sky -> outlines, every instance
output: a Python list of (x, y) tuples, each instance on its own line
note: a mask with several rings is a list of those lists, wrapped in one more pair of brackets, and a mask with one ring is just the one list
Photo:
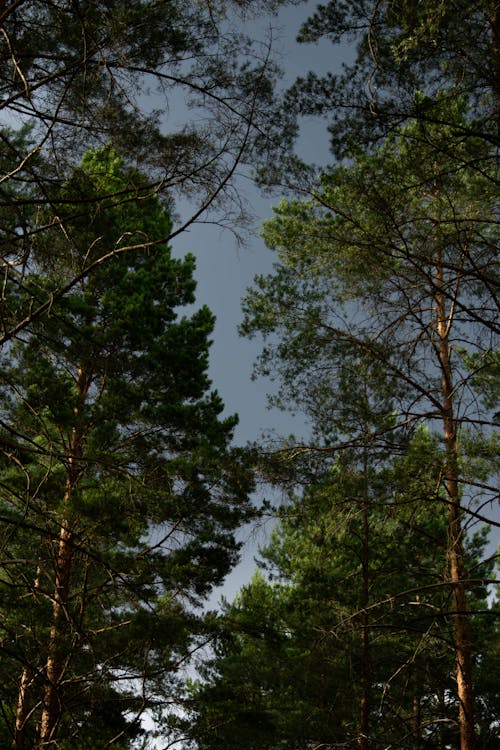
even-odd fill
[[(257, 274), (272, 272), (273, 253), (267, 249), (260, 235), (261, 222), (272, 215), (272, 206), (279, 202), (280, 196), (263, 195), (247, 175), (239, 178), (239, 189), (247, 201), (255, 218), (253, 229), (247, 234), (245, 246), (240, 247), (231, 231), (204, 224), (194, 225), (171, 243), (174, 254), (194, 253), (197, 260), (197, 302), (207, 305), (217, 317), (210, 359), (210, 376), (226, 406), (226, 414), (239, 414), (239, 424), (235, 433), (235, 443), (242, 444), (257, 440), (262, 433), (272, 431), (279, 435), (306, 436), (308, 431), (304, 418), (268, 408), (266, 396), (276, 386), (267, 379), (252, 380), (252, 367), (261, 349), (262, 341), (242, 339), (238, 334), (238, 325), (242, 322), (241, 299)], [(349, 50), (335, 48), (329, 41), (315, 45), (299, 45), (294, 40), (301, 24), (316, 6), (314, 1), (297, 6), (288, 6), (276, 17), (259, 22), (249, 21), (242, 30), (263, 40), (267, 39), (272, 26), (275, 53), (284, 71), (283, 86), (289, 86), (297, 77), (310, 69), (318, 71), (333, 70), (340, 66)], [(214, 592), (209, 601), (209, 607), (215, 607), (221, 596), (232, 599), (242, 585), (248, 582), (255, 568), (254, 557), (265, 542), (273, 525), (272, 521), (254, 527), (250, 526), (240, 531), (240, 539), (243, 543), (242, 562), (228, 577), (224, 586)], [(325, 164), (329, 160), (328, 139), (325, 121), (303, 120), (297, 150), (309, 162)]]
[[(306, 436), (309, 428), (303, 417), (268, 409), (266, 396), (275, 386), (264, 379), (251, 380), (252, 367), (261, 349), (262, 341), (241, 339), (237, 329), (242, 320), (241, 299), (256, 274), (265, 274), (272, 271), (273, 255), (266, 247), (259, 233), (262, 221), (272, 215), (272, 206), (279, 202), (280, 196), (266, 197), (254, 186), (248, 176), (240, 176), (239, 190), (248, 201), (255, 218), (253, 230), (248, 233), (246, 247), (239, 247), (232, 233), (206, 224), (195, 225), (172, 241), (174, 254), (193, 253), (197, 259), (197, 299), (199, 304), (207, 304), (217, 317), (211, 353), (210, 375), (226, 406), (226, 414), (238, 413), (240, 421), (235, 434), (235, 443), (240, 444), (257, 440), (262, 433), (273, 431), (278, 435)], [(286, 6), (276, 18), (248, 22), (242, 30), (263, 40), (269, 36), (271, 24), (275, 52), (284, 70), (283, 86), (288, 86), (299, 76), (312, 69), (318, 72), (339, 71), (342, 63), (353, 58), (353, 50), (345, 46), (335, 46), (327, 41), (312, 45), (299, 45), (294, 40), (301, 24), (317, 5), (313, 1), (295, 6)], [(228, 577), (224, 586), (214, 592), (208, 604), (213, 609), (222, 596), (231, 600), (243, 584), (248, 582), (255, 568), (254, 556), (258, 554), (258, 547), (264, 545), (274, 524), (270, 521), (256, 527), (247, 527), (240, 532), (240, 539), (244, 544), (242, 561)], [(303, 119), (297, 149), (299, 153), (307, 162), (325, 165), (330, 161), (327, 128), (324, 120)], [(488, 552), (493, 555), (499, 540), (498, 529), (492, 534)]]
[[(174, 253), (193, 252), (197, 259), (197, 301), (209, 305), (217, 319), (211, 356), (211, 375), (214, 385), (223, 397), (228, 414), (239, 413), (240, 421), (235, 437), (238, 444), (257, 438), (262, 429), (275, 428), (278, 432), (302, 429), (302, 422), (298, 423), (288, 415), (266, 410), (266, 392), (273, 386), (268, 382), (251, 382), (252, 365), (260, 349), (259, 343), (245, 340), (238, 336), (237, 327), (242, 320), (241, 299), (256, 274), (266, 273), (272, 271), (273, 255), (265, 246), (259, 234), (262, 221), (272, 215), (272, 204), (277, 204), (280, 197), (277, 193), (274, 198), (261, 194), (247, 175), (239, 177), (239, 190), (247, 201), (255, 217), (253, 229), (247, 234), (245, 246), (240, 248), (232, 233), (214, 226), (199, 223), (175, 238), (172, 244)], [(286, 71), (284, 85), (292, 82), (296, 76), (311, 68), (331, 69), (336, 64), (330, 53), (334, 48), (331, 44), (313, 45), (297, 45), (293, 40), (302, 20), (306, 19), (315, 3), (307, 3), (299, 6), (285, 8), (277, 18), (270, 19), (276, 51)], [(300, 153), (309, 161), (323, 163), (328, 159), (328, 141), (325, 122), (306, 122), (299, 144)], [(256, 32), (263, 40), (269, 33), (268, 22), (257, 23), (248, 21), (248, 33)], [(337, 65), (342, 60), (338, 54)]]

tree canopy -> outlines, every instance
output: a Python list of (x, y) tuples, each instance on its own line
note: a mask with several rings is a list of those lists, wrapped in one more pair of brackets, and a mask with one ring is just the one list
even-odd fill
[(12, 732), (15, 748), (102, 744), (123, 736), (129, 742), (140, 730), (143, 711), (155, 708), (176, 682), (176, 671), (203, 633), (192, 606), (223, 578), (238, 553), (232, 530), (249, 512), (247, 498), (251, 483), (242, 452), (228, 448), (236, 418), (221, 419), (222, 403), (206, 376), (213, 317), (206, 307), (180, 318), (177, 310), (194, 301), (193, 258), (172, 259), (168, 245), (119, 253), (120, 245), (139, 233), (162, 238), (170, 225), (170, 216), (155, 194), (136, 202), (135, 185), (144, 179), (137, 171), (127, 169), (112, 147), (89, 152), (61, 191), (62, 207), (67, 196), (73, 197), (68, 236), (44, 233), (33, 252), (23, 287), (29, 305), (32, 284), (49, 292), (79, 274), (84, 254), (115, 252), (42, 317), (3, 356), (2, 578), (3, 664), (2, 708), (4, 742)]
[[(238, 745), (255, 748), (323, 746), (334, 748), (397, 747), (403, 749), (457, 747), (457, 737), (452, 624), (448, 614), (450, 594), (443, 565), (447, 521), (444, 505), (436, 503), (435, 489), (440, 470), (438, 443), (424, 427), (416, 432), (403, 455), (362, 466), (352, 451), (345, 451), (324, 475), (302, 495), (288, 498), (270, 542), (261, 552), (261, 570), (224, 609), (212, 660), (203, 664), (201, 681), (193, 685), (190, 696), (192, 711), (188, 731), (201, 749)], [(478, 578), (467, 585), (472, 606), (471, 623), (477, 645), (473, 671), (478, 685), (477, 745), (482, 748), (498, 747), (499, 739), (494, 717), (498, 714), (498, 691), (486, 682), (497, 664), (498, 618), (485, 618), (487, 588), (479, 579), (491, 575), (492, 561), (480, 564), (485, 536), (480, 535), (466, 544), (467, 568)], [(497, 602), (489, 612), (492, 616), (498, 609)]]
[[(330, 3), (320, 6), (302, 28), (298, 39), (311, 42), (325, 36), (336, 43), (346, 38), (357, 40), (356, 59), (340, 76), (311, 74), (297, 81), (285, 97), (285, 106), (301, 115), (320, 115), (327, 121), (335, 163), (321, 168), (317, 181), (296, 183), (297, 161), (290, 154), (262, 174), (265, 180), (279, 182), (309, 198), (282, 201), (264, 228), (264, 239), (278, 257), (273, 274), (258, 278), (244, 301), (244, 335), (262, 334), (267, 341), (256, 371), (276, 377), (282, 385), (272, 403), (286, 408), (294, 404), (311, 418), (316, 436), (299, 450), (333, 455), (390, 437), (396, 452), (423, 423), (435, 430), (442, 447), (438, 497), (448, 506), (446, 560), (456, 666), (457, 701), (460, 750), (472, 750), (476, 744), (473, 687), (473, 651), (465, 559), (467, 532), (478, 520), (496, 523), (487, 511), (499, 497), (494, 479), (497, 468), (497, 398), (490, 386), (498, 377), (498, 278), (496, 265), (498, 242), (498, 3), (418, 3)], [(379, 375), (379, 394), (391, 393), (392, 409), (376, 422), (361, 418), (342, 385), (349, 360), (360, 364), (348, 369), (353, 382), (368, 370)], [(374, 740), (361, 731), (360, 747)]]
[[(2, 161), (0, 209), (8, 219), (0, 240), (3, 269), (16, 270), (21, 281), (25, 261), (32, 245), (46, 230), (58, 228), (63, 237), (73, 209), (80, 210), (72, 195), (64, 196), (64, 210), (52, 211), (56, 199), (60, 210), (63, 205), (62, 186), (87, 150), (112, 143), (130, 167), (139, 167), (144, 176), (143, 189), (164, 195), (171, 205), (182, 197), (184, 210), (162, 239), (166, 242), (199, 218), (235, 228), (245, 214), (233, 180), (236, 168), (253, 160), (257, 151), (266, 151), (272, 142), (271, 121), (266, 127), (275, 71), (265, 46), (254, 45), (229, 22), (226, 7), (237, 8), (241, 3), (216, 4), (194, 1), (185, 3), (150, 0), (99, 2), (47, 2), (25, 1), (0, 4), (0, 84), (3, 98), (0, 107), (0, 157)], [(15, 336), (21, 320), (8, 327), (5, 316), (0, 342)], [(54, 225), (50, 228), (37, 221), (40, 207), (48, 208)], [(39, 313), (40, 304), (34, 304), (24, 325)], [(135, 238), (135, 243), (152, 243), (144, 234)], [(92, 263), (80, 273), (92, 273)], [(62, 289), (53, 291), (57, 297), (66, 292)]]
[[(342, 157), (353, 147), (379, 143), (386, 135), (413, 118), (431, 125), (453, 122), (454, 103), (457, 98), (467, 102), (467, 117), (454, 126), (454, 137), (461, 139), (478, 138), (495, 147), (498, 143), (500, 62), (500, 11), (496, 0), (453, 0), (449, 3), (438, 0), (381, 2), (365, 0), (353, 3), (332, 0), (318, 6), (299, 31), (298, 41), (308, 43), (324, 38), (335, 44), (348, 41), (356, 50), (354, 63), (346, 64), (340, 74), (318, 75), (313, 71), (297, 80), (288, 95), (287, 104), (302, 114), (319, 114), (328, 119), (334, 153)], [(435, 104), (444, 98), (448, 106), (436, 112)]]
[[(0, 522), (1, 705), (0, 744), (22, 750), (133, 748), (184, 746), (318, 749), (493, 750), (500, 746), (495, 555), (484, 553), (498, 495), (498, 159), (500, 103), (500, 6), (497, 0), (383, 0), (330, 0), (317, 7), (299, 31), (299, 42), (350, 43), (353, 55), (340, 72), (306, 73), (281, 94), (269, 44), (255, 44), (241, 32), (244, 14), (275, 10), (281, 0), (48, 2), (0, 1)], [(305, 415), (311, 435), (232, 448), (236, 417), (223, 416), (223, 403), (207, 376), (214, 317), (206, 306), (195, 307), (194, 256), (174, 257), (171, 240), (199, 220), (238, 230), (247, 221), (239, 171), (287, 194), (264, 225), (262, 236), (277, 259), (272, 273), (258, 276), (243, 300), (242, 335), (265, 339), (255, 372), (278, 381), (270, 404)], [(221, 612), (200, 616), (200, 607), (238, 559), (237, 527), (259, 513), (249, 498), (257, 478), (282, 492), (273, 536), (261, 552), (260, 571)], [(331, 139), (331, 164), (309, 165), (293, 152), (302, 117), (320, 117)], [(199, 679), (192, 677), (197, 652)]]

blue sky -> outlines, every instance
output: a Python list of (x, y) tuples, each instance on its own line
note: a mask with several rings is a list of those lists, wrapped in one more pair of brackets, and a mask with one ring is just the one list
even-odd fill
[[(260, 349), (260, 342), (241, 339), (236, 331), (241, 319), (241, 299), (256, 274), (266, 273), (272, 270), (273, 257), (259, 235), (262, 221), (272, 214), (272, 203), (277, 204), (281, 196), (263, 196), (247, 176), (241, 175), (238, 184), (239, 191), (247, 201), (255, 218), (253, 229), (247, 233), (245, 247), (239, 247), (231, 231), (205, 224), (194, 225), (173, 241), (174, 254), (194, 253), (197, 259), (197, 299), (200, 304), (207, 304), (215, 314), (217, 319), (211, 356), (211, 376), (226, 405), (227, 413), (239, 413), (240, 423), (235, 437), (238, 443), (256, 439), (262, 430), (275, 429), (278, 433), (304, 432), (303, 420), (266, 408), (266, 394), (272, 387), (271, 383), (251, 380), (252, 365)], [(316, 5), (311, 2), (283, 9), (279, 16), (259, 22), (249, 21), (243, 30), (264, 40), (269, 36), (271, 24), (276, 53), (285, 71), (284, 85), (290, 84), (296, 76), (308, 70), (331, 70), (342, 63), (342, 52), (335, 53), (335, 48), (328, 41), (318, 45), (299, 45), (293, 41), (301, 23)], [(323, 163), (329, 158), (326, 122), (304, 121), (298, 151), (310, 162)]]

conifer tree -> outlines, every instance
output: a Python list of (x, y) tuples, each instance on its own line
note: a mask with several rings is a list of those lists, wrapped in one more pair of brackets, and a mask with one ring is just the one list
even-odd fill
[[(245, 211), (233, 179), (237, 165), (251, 162), (257, 150), (269, 148), (272, 142), (272, 125), (266, 126), (275, 73), (267, 46), (255, 45), (236, 30), (227, 15), (258, 6), (266, 8), (267, 2), (214, 3), (202, 1), (119, 0), (64, 2), (26, 0), (0, 3), (0, 210), (17, 219), (15, 227), (0, 234), (0, 268), (15, 268), (22, 284), (24, 261), (32, 245), (50, 227), (26, 219), (45, 206), (62, 233), (68, 231), (73, 197), (66, 194), (64, 211), (56, 210), (51, 202), (57, 194), (61, 209), (61, 195), (55, 189), (65, 183), (74, 164), (89, 150), (112, 142), (129, 166), (139, 166), (153, 189), (171, 202), (182, 198), (182, 215), (162, 239), (166, 242), (201, 217), (232, 229), (243, 224)], [(15, 336), (21, 321), (4, 314), (0, 331), (0, 345)], [(36, 298), (23, 325), (42, 312)], [(3, 299), (1, 308), (8, 308), (10, 300)], [(56, 297), (65, 291), (53, 290)]]
[[(236, 418), (221, 419), (222, 403), (207, 377), (208, 353), (214, 318), (206, 307), (181, 318), (177, 309), (194, 302), (193, 256), (177, 261), (162, 241), (152, 251), (147, 244), (169, 234), (169, 213), (138, 171), (127, 169), (112, 147), (89, 152), (53, 201), (54, 210), (63, 213), (72, 199), (64, 237), (48, 211), (43, 217), (48, 227), (32, 250), (18, 305), (28, 305), (41, 288), (46, 295), (78, 277), (70, 292), (52, 305), (3, 355), (2, 463), (1, 470), (3, 670), (2, 709), (4, 742), (10, 732), (16, 749), (31, 748), (105, 746), (120, 739), (125, 747), (141, 730), (141, 718), (146, 710), (161, 710), (177, 679), (177, 670), (203, 633), (193, 609), (228, 570), (238, 554), (232, 530), (246, 514), (250, 482), (242, 454), (228, 448)], [(105, 257), (89, 278), (80, 272), (90, 260)]]
[[(223, 613), (213, 659), (202, 667), (202, 679), (192, 689), (193, 719), (190, 730), (198, 747), (207, 750), (240, 744), (260, 750), (279, 747), (375, 748), (385, 746), (407, 750), (456, 746), (453, 635), (447, 615), (449, 596), (443, 565), (446, 531), (446, 508), (435, 501), (440, 465), (437, 442), (424, 427), (416, 432), (404, 454), (363, 475), (347, 450), (318, 482), (281, 508), (281, 518), (260, 558), (268, 580), (259, 570)], [(485, 657), (496, 634), (495, 619), (479, 614), (473, 617), (474, 627), (485, 628), (475, 663), (478, 678), (485, 679), (496, 661), (486, 664)], [(478, 745), (485, 750), (498, 745), (498, 730), (492, 718), (498, 710), (498, 701), (487, 689), (484, 698), (490, 709), (480, 715)], [(471, 569), (482, 557), (484, 538), (469, 542), (466, 556)], [(486, 609), (487, 586), (476, 584), (468, 589), (478, 610)], [(492, 562), (476, 569), (476, 575), (490, 576)], [(367, 483), (369, 504), (366, 510)]]
[[(282, 383), (281, 400), (306, 405), (308, 396), (326, 382), (324, 374), (316, 385), (317, 372), (328, 372), (332, 383), (347, 346), (380, 366), (383, 377), (398, 383), (394, 394), (395, 424), (381, 427), (388, 434), (421, 423), (430, 424), (442, 440), (441, 496), (448, 506), (448, 539), (446, 555), (451, 599), (450, 616), (453, 620), (461, 750), (472, 750), (474, 743), (472, 651), (467, 612), (467, 574), (464, 553), (466, 529), (476, 519), (489, 520), (482, 511), (497, 495), (491, 476), (496, 467), (495, 406), (481, 385), (496, 378), (497, 280), (494, 261), (498, 242), (495, 183), (487, 169), (480, 173), (475, 167), (487, 150), (482, 139), (464, 138), (457, 153), (448, 153), (449, 136), (465, 123), (461, 101), (451, 106), (447, 101), (435, 108), (433, 120), (440, 122), (443, 105), (446, 109), (447, 125), (410, 122), (372, 153), (353, 151), (353, 164), (325, 171), (312, 200), (283, 202), (263, 231), (267, 242), (280, 255), (275, 274), (259, 279), (246, 300), (247, 319), (244, 329), (247, 333), (280, 334), (265, 350), (261, 362), (262, 372), (278, 372)], [(361, 422), (338, 443), (361, 445), (365, 437)], [(334, 401), (331, 412), (343, 408)]]
[[(332, 150), (336, 158), (348, 157), (353, 148), (372, 148), (407, 122), (418, 120), (424, 124), (452, 124), (447, 149), (452, 156), (455, 142), (479, 139), (489, 148), (488, 161), (495, 162), (500, 133), (500, 7), (497, 0), (426, 0), (416, 3), (411, 0), (361, 0), (355, 3), (329, 0), (318, 5), (299, 30), (297, 40), (305, 44), (326, 40), (349, 49), (351, 53), (339, 72), (318, 73), (313, 70), (298, 78), (286, 95), (284, 110), (293, 110), (300, 115), (321, 116), (327, 122)], [(467, 117), (458, 123), (452, 114), (456, 99), (467, 102)], [(451, 107), (443, 106), (437, 114), (436, 104), (443, 100)], [(455, 155), (458, 163), (463, 155), (459, 152)], [(482, 163), (477, 162), (474, 166), (481, 171)]]

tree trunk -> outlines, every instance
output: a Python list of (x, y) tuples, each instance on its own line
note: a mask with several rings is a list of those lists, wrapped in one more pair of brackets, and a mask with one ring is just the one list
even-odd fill
[(67, 522), (63, 520), (60, 531), (55, 568), (56, 573), (53, 609), (53, 619), (50, 634), (48, 654), (46, 665), (46, 682), (43, 698), (43, 706), (38, 735), (37, 749), (48, 748), (53, 741), (62, 715), (62, 706), (61, 693), (62, 683), (70, 656), (63, 647), (68, 644), (65, 632), (69, 624), (67, 608), (73, 551), (72, 534)]
[[(70, 613), (68, 607), (70, 592), (70, 584), (74, 547), (72, 523), (70, 519), (72, 497), (78, 486), (82, 468), (84, 432), (75, 426), (72, 431), (71, 440), (67, 456), (67, 468), (66, 489), (63, 506), (66, 517), (61, 518), (54, 566), (55, 578), (52, 624), (50, 632), (48, 652), (45, 670), (46, 680), (43, 697), (43, 705), (40, 723), (38, 728), (36, 750), (45, 750), (53, 745), (63, 712), (62, 687), (65, 675), (72, 656), (72, 647), (68, 638), (68, 631), (71, 627)], [(91, 376), (83, 367), (79, 367), (76, 386), (77, 394), (82, 405), (86, 397), (91, 381)], [(76, 418), (80, 408), (75, 407), (74, 412)]]
[(362, 571), (361, 652), (361, 683), (360, 722), (358, 744), (360, 750), (369, 750), (370, 691), (371, 678), (369, 623), (368, 607), (369, 597), (369, 530), (368, 499), (368, 473), (367, 448), (364, 449), (364, 494), (362, 508), (362, 551), (361, 555)]
[(25, 739), (26, 727), (30, 712), (30, 688), (32, 680), (32, 672), (26, 665), (22, 671), (19, 684), (18, 700), (16, 709), (15, 732), (13, 747), (17, 750), (24, 750), (25, 746)]
[(460, 750), (475, 750), (474, 716), (474, 705), (472, 685), (472, 671), (471, 646), (468, 631), (467, 601), (465, 575), (462, 521), (462, 511), (460, 505), (458, 455), (457, 439), (453, 405), (453, 383), (449, 334), (453, 316), (453, 309), (447, 316), (442, 261), (438, 242), (436, 270), (436, 287), (437, 327), (441, 376), (442, 404), (442, 416), (445, 450), (445, 460), (444, 483), (447, 499), (449, 515), (448, 528), (448, 559), (449, 575), (452, 588), (454, 643), (456, 662), (456, 676), (459, 707)]
[[(17, 703), (15, 721), (14, 738), (12, 746), (15, 750), (24, 750), (26, 746), (26, 728), (32, 712), (32, 706), (33, 670), (31, 666), (25, 665), (22, 670), (19, 682), (18, 698)], [(40, 586), (41, 568), (40, 562), (37, 566), (36, 575), (33, 586), (33, 595), (36, 596)]]

